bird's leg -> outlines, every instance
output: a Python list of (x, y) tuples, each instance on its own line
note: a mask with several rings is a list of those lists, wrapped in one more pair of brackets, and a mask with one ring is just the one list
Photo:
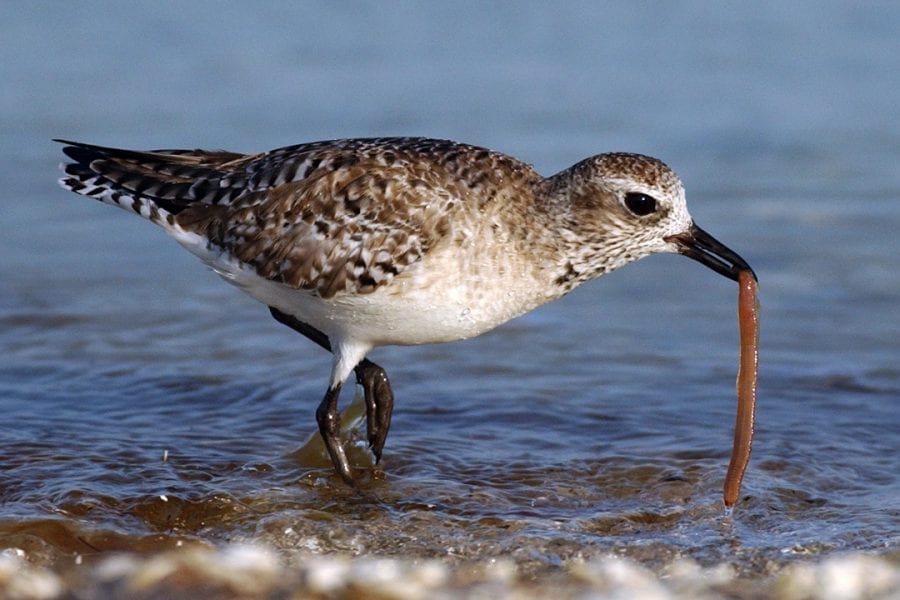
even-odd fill
[(317, 329), (307, 324), (300, 321), (292, 316), (282, 312), (275, 308), (270, 306), (270, 312), (277, 321), (285, 325), (306, 337), (327, 351), (332, 352), (331, 344), (327, 336)]
[[(381, 458), (382, 452), (390, 426), (393, 407), (393, 392), (386, 373), (383, 368), (365, 358), (354, 369), (358, 383), (363, 387), (367, 414), (367, 438), (377, 463)], [(276, 320), (303, 335), (327, 351), (332, 352), (330, 341), (325, 334), (313, 327), (271, 306), (269, 311)]]
[(328, 389), (316, 412), (316, 417), (320, 432), (335, 469), (345, 482), (353, 486), (354, 482), (347, 457), (339, 436), (340, 430), (340, 414), (338, 410), (338, 400), (342, 384), (338, 382)]
[(390, 383), (386, 373), (383, 368), (365, 358), (355, 369), (357, 381), (363, 388), (366, 405), (367, 421), (367, 438), (371, 449), (376, 459), (376, 464), (381, 461), (382, 452), (389, 430), (392, 414), (394, 397)]

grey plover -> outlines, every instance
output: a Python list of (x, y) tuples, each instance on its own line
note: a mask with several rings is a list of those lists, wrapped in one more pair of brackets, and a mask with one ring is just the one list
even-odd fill
[(352, 371), (365, 391), (367, 438), (376, 461), (380, 460), (391, 419), (394, 395), (385, 371), (365, 357), (376, 346), (447, 342), (476, 336), (567, 293), (582, 283), (656, 252), (677, 252), (697, 260), (731, 279), (750, 266), (739, 256), (692, 223), (680, 178), (660, 160), (639, 154), (608, 153), (590, 157), (550, 177), (542, 177), (532, 167), (510, 156), (470, 145), (426, 138), (384, 138), (325, 141), (295, 145), (257, 154), (181, 149), (133, 151), (60, 140), (69, 159), (60, 184), (71, 191), (130, 210), (158, 225), (231, 284), (268, 306), (273, 317), (334, 354), (328, 389), (316, 412), (319, 429), (337, 473), (350, 484), (354, 480), (339, 434), (338, 395)]

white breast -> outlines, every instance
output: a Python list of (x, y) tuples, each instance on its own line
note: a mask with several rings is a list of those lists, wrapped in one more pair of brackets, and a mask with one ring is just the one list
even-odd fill
[(533, 265), (520, 265), (503, 259), (504, 253), (465, 251), (449, 247), (433, 252), (405, 271), (390, 284), (371, 293), (358, 295), (340, 294), (327, 300), (304, 290), (299, 290), (258, 276), (252, 267), (235, 260), (230, 255), (208, 249), (205, 238), (192, 233), (172, 232), (178, 241), (226, 280), (261, 302), (293, 316), (323, 332), (331, 338), (355, 340), (371, 346), (388, 345), (411, 345), (452, 341), (477, 336), (551, 299), (534, 292), (545, 287), (536, 281)]

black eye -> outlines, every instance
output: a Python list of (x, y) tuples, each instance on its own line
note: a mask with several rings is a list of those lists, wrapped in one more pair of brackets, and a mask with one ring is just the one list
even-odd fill
[(639, 216), (644, 216), (648, 215), (656, 210), (656, 199), (646, 194), (633, 192), (625, 194), (625, 204), (630, 211)]

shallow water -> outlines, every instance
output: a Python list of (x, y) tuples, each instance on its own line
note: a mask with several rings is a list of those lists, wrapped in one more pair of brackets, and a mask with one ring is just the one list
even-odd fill
[[(545, 573), (573, 561), (616, 552), (654, 568), (685, 556), (707, 565), (730, 563), (747, 575), (764, 575), (796, 559), (859, 550), (888, 554), (900, 541), (898, 270), (900, 123), (897, 119), (900, 11), (892, 8), (739, 9), (689, 5), (666, 13), (546, 14), (536, 4), (516, 17), (494, 8), (476, 18), (434, 7), (392, 16), (317, 6), (312, 22), (289, 5), (256, 11), (128, 7), (125, 13), (32, 4), (0, 8), (0, 37), (7, 40), (0, 93), (4, 232), (0, 242), (0, 547), (24, 549), (33, 563), (57, 565), (103, 557), (110, 550), (149, 552), (185, 545), (254, 542), (289, 552), (440, 558), (456, 562), (507, 557), (526, 572)], [(348, 490), (333, 477), (316, 438), (313, 413), (326, 385), (330, 357), (269, 317), (265, 308), (230, 288), (147, 222), (55, 188), (60, 153), (51, 136), (139, 147), (202, 146), (251, 151), (317, 138), (393, 134), (445, 136), (489, 146), (526, 159), (548, 174), (588, 155), (613, 148), (659, 155), (682, 174), (696, 221), (746, 258), (760, 276), (763, 313), (758, 432), (741, 502), (730, 517), (722, 512), (721, 489), (731, 445), (737, 360), (736, 285), (679, 256), (652, 257), (586, 286), (481, 338), (443, 346), (380, 349), (372, 355), (391, 375), (398, 403), (383, 462), (375, 468), (360, 442), (353, 454), (363, 490)]]

